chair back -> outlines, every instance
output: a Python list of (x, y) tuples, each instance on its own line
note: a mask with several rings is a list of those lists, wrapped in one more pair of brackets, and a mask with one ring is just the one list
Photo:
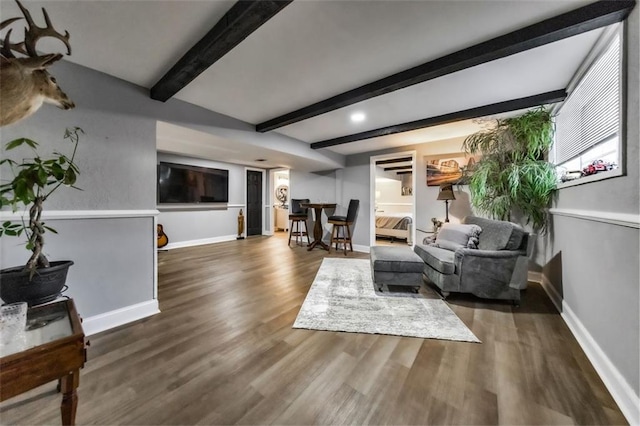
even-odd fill
[(473, 216), (467, 216), (462, 219), (462, 224), (474, 224), (479, 226), (483, 230), (480, 234), (478, 248), (482, 250), (519, 250), (526, 253), (528, 241), (528, 233), (520, 226), (514, 223), (506, 221), (495, 220)]
[(301, 207), (300, 204), (307, 203), (311, 202), (310, 201), (309, 199), (291, 199), (290, 212), (292, 214), (306, 214), (308, 209), (306, 208)]
[(353, 223), (356, 219), (359, 207), (359, 200), (355, 199), (351, 199), (350, 201), (346, 218), (346, 222), (351, 223)]

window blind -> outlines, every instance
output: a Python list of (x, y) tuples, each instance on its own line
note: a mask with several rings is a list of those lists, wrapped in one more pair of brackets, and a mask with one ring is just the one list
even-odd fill
[(618, 133), (620, 118), (620, 35), (618, 34), (600, 57), (593, 64), (559, 110), (556, 119), (555, 164), (561, 164), (575, 157), (586, 150)]

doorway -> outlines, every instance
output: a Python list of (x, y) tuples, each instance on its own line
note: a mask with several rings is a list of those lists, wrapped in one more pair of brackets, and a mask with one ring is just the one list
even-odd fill
[(263, 227), (263, 217), (262, 213), (263, 197), (263, 171), (247, 170), (246, 173), (246, 221), (247, 225), (246, 236), (262, 235)]
[(412, 245), (415, 237), (414, 221), (415, 215), (415, 177), (416, 151), (410, 151), (371, 157), (371, 204), (373, 211), (371, 215), (371, 246), (378, 245)]
[(288, 232), (289, 224), (289, 169), (279, 169), (270, 172), (271, 178), (271, 188), (274, 188), (273, 195), (273, 203), (271, 203), (272, 218), (271, 225), (274, 232)]

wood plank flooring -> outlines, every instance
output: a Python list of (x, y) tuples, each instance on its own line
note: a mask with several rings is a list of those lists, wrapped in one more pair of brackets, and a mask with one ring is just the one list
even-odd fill
[[(626, 424), (625, 419), (540, 285), (531, 283), (518, 309), (505, 302), (492, 303), (469, 296), (450, 297), (449, 306), (484, 343), (479, 344), (385, 336), (291, 329), (293, 322), (323, 258), (342, 254), (288, 246), (284, 232), (272, 237), (260, 237), (159, 253), (159, 298), (162, 314), (91, 337), (87, 364), (81, 372), (77, 424), (414, 424)], [(61, 398), (52, 383), (0, 404), (1, 424), (60, 424), (59, 409)], [(367, 254), (349, 253), (348, 257), (368, 258)]]

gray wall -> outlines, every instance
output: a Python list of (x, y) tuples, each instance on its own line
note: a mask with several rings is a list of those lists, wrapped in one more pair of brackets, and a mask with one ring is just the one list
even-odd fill
[[(154, 272), (153, 258), (156, 238), (151, 211), (156, 210), (156, 122), (160, 120), (256, 145), (264, 144), (329, 165), (344, 165), (344, 158), (338, 154), (308, 150), (308, 144), (272, 132), (267, 134), (256, 133), (252, 125), (175, 99), (163, 103), (151, 100), (146, 89), (72, 63), (61, 61), (52, 67), (52, 73), (78, 107), (66, 112), (47, 104), (27, 120), (2, 128), (2, 145), (15, 138), (28, 137), (40, 142), (44, 150), (63, 149), (62, 138), (65, 127), (80, 126), (86, 132), (81, 141), (77, 157), (81, 172), (77, 185), (84, 191), (63, 189), (54, 195), (45, 206), (48, 211), (74, 211), (80, 219), (64, 221), (50, 220), (49, 224), (60, 229), (60, 236), (50, 237), (46, 250), (52, 259), (70, 258), (76, 262), (69, 274), (69, 294), (75, 298), (78, 309), (85, 318), (133, 305), (153, 298)], [(25, 263), (29, 255), (16, 238), (0, 238), (0, 266), (4, 268)], [(129, 212), (146, 211), (147, 217), (109, 219), (91, 218), (96, 212), (114, 210)], [(1, 157), (22, 158), (28, 154), (18, 152), (9, 154), (2, 150)], [(6, 170), (2, 170), (2, 179), (6, 176)], [(228, 235), (225, 224), (223, 234)]]
[(323, 210), (323, 216), (322, 220), (325, 239), (329, 237), (331, 228), (327, 224), (327, 216), (334, 214), (341, 214), (343, 207), (343, 202), (339, 202), (340, 197), (338, 188), (343, 184), (335, 177), (342, 171), (331, 171), (310, 173), (294, 170), (290, 170), (289, 179), (290, 184), (289, 191), (289, 199), (309, 199), (313, 202), (318, 202), (337, 203), (336, 209)]
[[(148, 114), (142, 114), (148, 101), (140, 88), (76, 65), (64, 62), (55, 65), (52, 73), (78, 107), (66, 112), (46, 104), (27, 120), (2, 128), (3, 147), (7, 140), (24, 136), (39, 141), (43, 152), (49, 153), (55, 149), (64, 150), (62, 138), (65, 127), (81, 126), (87, 134), (81, 138), (78, 150), (77, 161), (81, 171), (77, 184), (83, 191), (62, 188), (47, 201), (45, 208), (47, 212), (59, 210), (74, 211), (82, 218), (82, 211), (123, 210), (129, 211), (155, 210), (155, 119)], [(51, 259), (72, 259), (76, 264), (70, 269), (68, 279), (69, 295), (74, 297), (79, 311), (85, 318), (153, 299), (154, 268), (153, 261), (154, 240), (153, 215), (143, 218), (47, 220), (48, 224), (58, 229), (59, 235), (48, 235), (45, 250)], [(19, 239), (3, 237), (0, 241), (2, 268), (22, 264), (29, 256), (23, 247), (17, 246)], [(22, 158), (30, 155), (25, 152), (3, 152), (2, 157)]]
[(198, 159), (163, 153), (157, 153), (158, 162), (163, 161), (205, 167), (224, 169), (229, 170), (229, 201), (228, 206), (213, 207), (209, 206), (200, 207), (194, 206), (183, 209), (168, 205), (158, 205), (159, 210), (158, 223), (162, 224), (164, 231), (169, 238), (169, 248), (173, 245), (182, 245), (200, 240), (207, 240), (219, 238), (234, 238), (237, 234), (237, 219), (240, 208), (246, 215), (245, 200), (245, 167), (240, 165)]
[[(559, 216), (552, 218), (550, 233), (540, 237), (534, 254), (536, 261), (530, 269), (543, 270), (546, 278), (554, 286), (591, 336), (637, 395), (640, 377), (639, 264), (639, 235), (637, 229)], [(604, 211), (639, 215), (639, 121), (640, 112), (638, 105), (640, 86), (638, 80), (640, 73), (638, 62), (638, 7), (629, 18), (629, 24), (628, 91), (626, 153), (627, 176), (561, 189), (553, 207), (561, 209), (577, 209), (589, 211)], [(361, 208), (358, 223), (369, 223), (371, 216), (369, 177), (370, 157), (377, 155), (416, 150), (416, 228), (431, 229), (430, 217), (444, 218), (444, 202), (437, 201), (438, 187), (426, 187), (426, 166), (424, 156), (458, 153), (463, 139), (450, 140), (350, 156), (343, 172), (344, 197), (338, 202), (346, 203), (350, 196), (359, 196), (364, 203)], [(472, 212), (467, 186), (455, 187), (456, 200), (450, 203), (449, 216), (453, 223)], [(357, 244), (368, 245), (370, 236), (370, 226), (356, 226), (354, 240)]]
[[(353, 236), (354, 244), (367, 246), (370, 244), (372, 212), (374, 207), (371, 203), (370, 170), (371, 157), (387, 154), (401, 152), (416, 151), (416, 165), (414, 169), (416, 174), (416, 185), (413, 190), (415, 197), (416, 206), (415, 229), (428, 230), (432, 229), (431, 218), (435, 217), (444, 221), (445, 215), (445, 206), (443, 201), (437, 201), (438, 187), (426, 186), (426, 165), (425, 156), (440, 155), (446, 155), (460, 152), (463, 138), (452, 139), (355, 155), (347, 156), (347, 167), (342, 171), (343, 177), (342, 189), (343, 195), (337, 202), (347, 207), (350, 198), (360, 198), (360, 209)], [(465, 216), (471, 213), (468, 191), (468, 186), (455, 187), (456, 200), (449, 203), (449, 216), (451, 222), (458, 222)]]
[[(85, 219), (46, 220), (47, 224), (55, 228), (60, 234), (47, 234), (45, 249), (50, 260), (73, 260), (74, 264), (69, 270), (67, 282), (69, 289), (65, 294), (73, 297), (81, 315), (86, 318), (153, 299), (153, 251), (148, 248), (153, 242), (154, 229), (152, 219), (147, 217), (135, 218)], [(29, 254), (18, 239), (2, 238), (2, 267), (24, 264)]]
[[(637, 396), (640, 392), (640, 340), (639, 243), (640, 239), (638, 229), (570, 217), (553, 216), (551, 236), (544, 239), (545, 255), (542, 263), (544, 276), (563, 298), (563, 302), (569, 307), (613, 364), (628, 382)], [(575, 209), (587, 212), (600, 211), (640, 215), (639, 198), (639, 142), (640, 138), (639, 123), (640, 112), (639, 105), (639, 11), (637, 6), (628, 19), (628, 80), (626, 126), (626, 176), (560, 189), (554, 207), (560, 209)]]
[[(555, 216), (552, 220), (550, 232), (539, 237), (532, 270), (542, 270), (545, 278), (555, 289), (614, 367), (625, 379), (637, 398), (640, 386), (640, 319), (639, 234), (638, 229), (574, 218)], [(640, 71), (638, 55), (639, 12), (636, 6), (628, 20), (628, 89), (625, 149), (627, 176), (561, 189), (553, 207), (560, 209), (576, 209), (586, 211), (601, 211), (639, 215), (639, 180), (640, 159), (639, 154), (639, 81)], [(430, 217), (444, 218), (444, 203), (437, 200), (438, 187), (426, 187), (426, 165), (423, 156), (455, 153), (460, 151), (461, 139), (455, 139), (351, 156), (347, 157), (347, 166), (341, 173), (342, 196), (336, 190), (336, 201), (342, 206), (346, 206), (350, 198), (360, 198), (361, 207), (354, 235), (354, 244), (370, 245), (370, 221), (373, 208), (370, 204), (370, 158), (376, 155), (417, 150), (416, 181), (416, 216), (415, 221), (417, 229), (431, 229)], [(467, 187), (455, 188), (457, 200), (450, 203), (450, 218), (453, 223), (471, 212)], [(310, 181), (292, 182), (296, 191), (311, 194), (323, 188), (311, 185)]]

